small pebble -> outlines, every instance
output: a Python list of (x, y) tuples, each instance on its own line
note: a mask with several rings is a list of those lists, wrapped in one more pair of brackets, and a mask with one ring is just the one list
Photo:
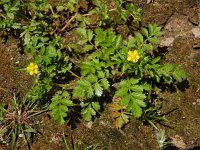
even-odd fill
[(195, 37), (196, 38), (200, 38), (200, 27), (193, 27), (195, 28), (191, 28), (193, 29), (191, 30), (193, 34)]
[(19, 137), (22, 138), (23, 136), (23, 134), (19, 134)]
[(85, 126), (91, 129), (93, 124), (93, 123), (94, 122), (90, 121), (86, 123), (85, 122)]

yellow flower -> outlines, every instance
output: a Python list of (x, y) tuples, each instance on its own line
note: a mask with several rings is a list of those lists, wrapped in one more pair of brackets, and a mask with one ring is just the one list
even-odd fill
[(130, 61), (134, 62), (134, 63), (138, 62), (138, 61), (140, 57), (137, 51), (135, 50), (133, 51), (128, 51), (128, 56), (127, 60)]
[(34, 64), (35, 63), (30, 63), (29, 66), (26, 67), (27, 72), (32, 76), (32, 75), (37, 74), (38, 74), (38, 65)]

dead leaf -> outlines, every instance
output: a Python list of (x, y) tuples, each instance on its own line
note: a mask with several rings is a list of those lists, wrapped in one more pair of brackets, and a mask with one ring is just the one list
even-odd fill
[(113, 121), (114, 127), (119, 128), (121, 128), (122, 127), (124, 123), (122, 117), (117, 117), (119, 118), (116, 118), (114, 122)]
[(114, 127), (118, 128), (122, 128), (123, 125), (128, 123), (129, 121), (129, 116), (122, 112), (121, 111), (121, 115), (117, 118), (115, 120), (113, 123), (114, 125)]
[(111, 117), (114, 118), (116, 118), (120, 116), (122, 114), (120, 112), (116, 111), (112, 111), (111, 113)]
[(116, 96), (113, 97), (113, 102), (117, 103), (118, 102), (122, 99), (121, 98)]
[(113, 103), (109, 105), (109, 110), (112, 111), (118, 111), (122, 109), (122, 108), (119, 104), (115, 103)]

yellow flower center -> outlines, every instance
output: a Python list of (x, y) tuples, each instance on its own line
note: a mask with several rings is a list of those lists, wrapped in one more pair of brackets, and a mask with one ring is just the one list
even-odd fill
[(134, 63), (138, 62), (138, 61), (140, 57), (137, 51), (135, 50), (133, 51), (128, 51), (128, 56), (127, 60), (130, 61), (134, 62)]
[(38, 74), (38, 65), (34, 64), (35, 63), (30, 63), (26, 68), (27, 72), (31, 75)]

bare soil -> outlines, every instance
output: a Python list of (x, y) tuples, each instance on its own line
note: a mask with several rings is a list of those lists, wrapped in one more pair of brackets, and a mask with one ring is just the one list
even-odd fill
[[(166, 114), (165, 116), (168, 121), (169, 127), (158, 125), (158, 127), (166, 131), (166, 135), (172, 140), (174, 147), (170, 147), (169, 149), (200, 149), (200, 65), (200, 0), (170, 0), (166, 1), (162, 0), (156, 0), (152, 3), (148, 4), (141, 4), (144, 10), (142, 24), (146, 25), (150, 23), (155, 23), (160, 25), (164, 34), (161, 40), (160, 48), (165, 50), (166, 54), (165, 61), (172, 63), (179, 64), (188, 72), (188, 82), (179, 85), (179, 90), (172, 93), (167, 91), (163, 93), (165, 100), (160, 113)], [(159, 149), (156, 139), (155, 131), (150, 125), (142, 125), (142, 123), (136, 120), (132, 120), (130, 124), (126, 125), (123, 129), (119, 130), (112, 127), (112, 120), (108, 115), (107, 109), (105, 109), (98, 119), (96, 119), (92, 125), (83, 123), (82, 120), (77, 120), (75, 124), (68, 125), (67, 123), (63, 126), (58, 126), (50, 118), (48, 114), (44, 114), (35, 120), (39, 123), (39, 131), (43, 134), (37, 135), (33, 138), (32, 150), (52, 150), (56, 149), (60, 150), (64, 150), (65, 146), (62, 140), (63, 132), (69, 146), (79, 142), (79, 149), (83, 149), (83, 143), (89, 145), (96, 145), (100, 148), (111, 150), (155, 150)], [(11, 36), (9, 36), (7, 43), (0, 43), (0, 101), (9, 104), (13, 98), (13, 94), (17, 94), (19, 98), (22, 98), (30, 87), (32, 82), (31, 78), (24, 73), (16, 70), (19, 67), (23, 67), (25, 56), (20, 53), (19, 41)], [(0, 149), (5, 150), (9, 150), (11, 146), (1, 145)], [(19, 145), (17, 149), (27, 149), (26, 147)], [(118, 27), (121, 31), (127, 27)]]

